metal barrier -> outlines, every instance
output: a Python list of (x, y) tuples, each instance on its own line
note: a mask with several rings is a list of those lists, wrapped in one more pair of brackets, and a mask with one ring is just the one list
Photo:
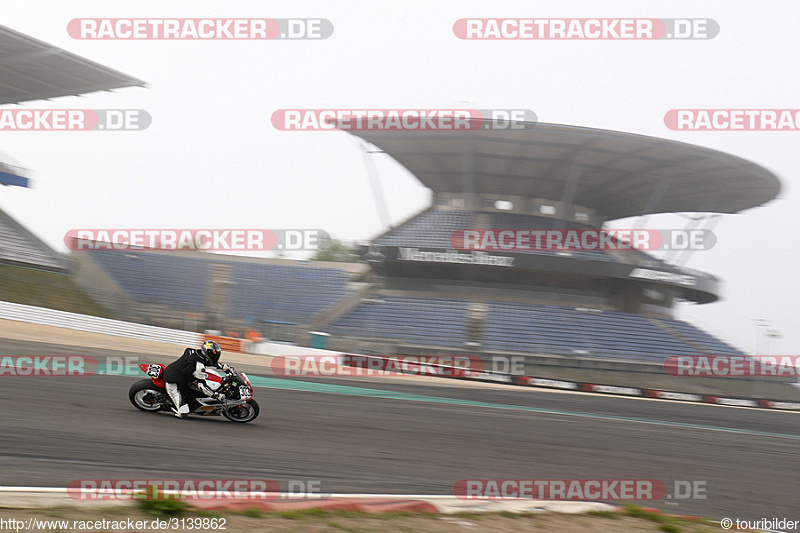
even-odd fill
[(139, 324), (73, 313), (26, 305), (7, 302), (0, 302), (0, 319), (11, 320), (44, 325), (67, 328), (86, 332), (106, 334), (129, 338), (189, 346), (199, 345), (202, 339), (202, 335), (198, 333)]

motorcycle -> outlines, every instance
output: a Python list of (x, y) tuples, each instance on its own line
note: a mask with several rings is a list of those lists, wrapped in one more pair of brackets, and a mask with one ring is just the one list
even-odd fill
[[(224, 375), (211, 368), (205, 368), (206, 378), (202, 381), (206, 387), (216, 394), (224, 394), (223, 400), (212, 397), (208, 397), (199, 390), (196, 380), (189, 388), (190, 394), (187, 400), (191, 414), (203, 416), (223, 416), (233, 422), (245, 423), (250, 422), (258, 416), (260, 411), (258, 403), (253, 399), (253, 388), (246, 374), (237, 372), (231, 367), (230, 372)], [(153, 364), (143, 363), (138, 366), (151, 379), (143, 379), (133, 384), (129, 391), (129, 399), (136, 408), (148, 412), (171, 411), (175, 407), (166, 390), (163, 375), (166, 367), (162, 364)]]

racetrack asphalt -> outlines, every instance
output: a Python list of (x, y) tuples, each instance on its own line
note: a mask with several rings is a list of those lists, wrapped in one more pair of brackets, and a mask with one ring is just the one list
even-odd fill
[[(466, 479), (662, 479), (671, 495), (675, 481), (705, 481), (705, 499), (670, 498), (643, 504), (672, 513), (750, 519), (769, 517), (800, 519), (800, 414), (542, 390), (532, 388), (489, 386), (425, 379), (277, 378), (258, 365), (236, 365), (253, 376), (262, 415), (251, 424), (239, 425), (220, 418), (191, 417), (181, 421), (166, 413), (154, 414), (139, 412), (128, 402), (128, 388), (141, 377), (110, 375), (70, 376), (0, 376), (0, 427), (1, 485), (63, 487), (77, 479), (275, 479), (284, 490), (290, 481), (317, 482), (324, 493), (452, 494), (455, 482)], [(115, 351), (1, 338), (5, 355), (90, 355), (103, 364), (106, 357), (138, 357), (143, 363), (169, 360), (129, 351)]]

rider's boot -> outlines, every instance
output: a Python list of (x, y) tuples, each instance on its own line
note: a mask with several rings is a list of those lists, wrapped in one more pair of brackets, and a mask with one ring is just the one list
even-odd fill
[(182, 397), (176, 384), (172, 383), (166, 383), (165, 386), (167, 392), (173, 404), (172, 409), (176, 417), (183, 418), (189, 415), (190, 410), (188, 405), (182, 402)]

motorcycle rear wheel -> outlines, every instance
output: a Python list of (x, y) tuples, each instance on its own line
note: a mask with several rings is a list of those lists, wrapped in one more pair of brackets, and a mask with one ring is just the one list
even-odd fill
[(162, 397), (166, 393), (164, 389), (160, 389), (154, 385), (151, 380), (144, 379), (136, 382), (131, 387), (129, 391), (129, 398), (132, 404), (138, 409), (148, 412), (158, 412), (165, 408), (163, 401), (158, 401), (158, 397)]

